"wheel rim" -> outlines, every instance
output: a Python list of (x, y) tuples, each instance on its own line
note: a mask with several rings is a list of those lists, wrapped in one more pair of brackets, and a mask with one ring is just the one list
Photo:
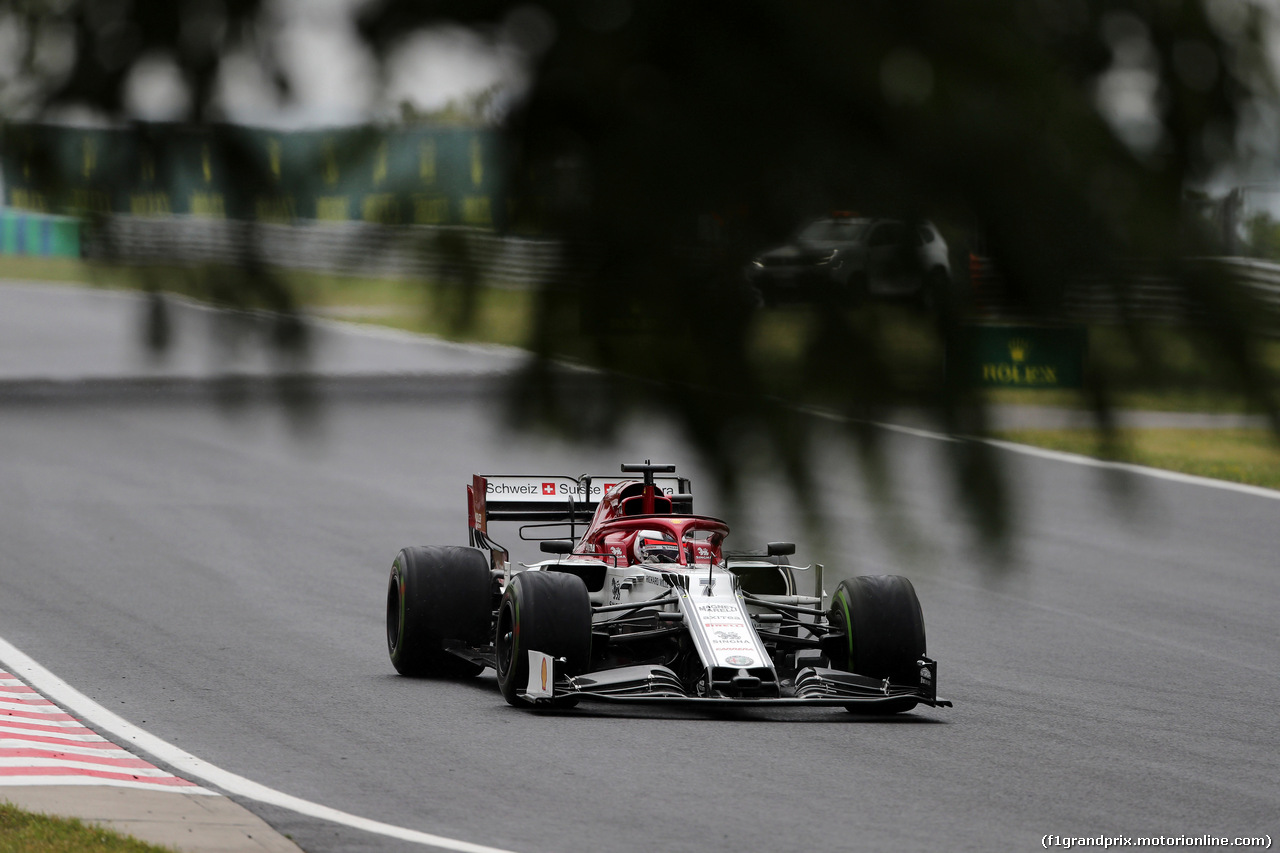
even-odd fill
[(514, 614), (511, 602), (507, 600), (502, 603), (497, 623), (495, 639), (497, 670), (500, 678), (505, 676), (510, 670), (513, 662), (515, 645), (514, 630)]
[(401, 599), (397, 573), (393, 572), (389, 584), (387, 599), (387, 607), (386, 624), (388, 647), (393, 656), (399, 647), (401, 625)]

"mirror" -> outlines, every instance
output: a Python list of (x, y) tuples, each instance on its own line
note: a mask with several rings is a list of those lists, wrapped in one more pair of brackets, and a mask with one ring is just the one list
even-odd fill
[(767, 552), (768, 556), (785, 556), (794, 555), (795, 551), (795, 544), (790, 542), (770, 542), (767, 546)]
[(545, 540), (540, 543), (540, 551), (551, 554), (568, 554), (572, 553), (573, 545), (573, 540)]

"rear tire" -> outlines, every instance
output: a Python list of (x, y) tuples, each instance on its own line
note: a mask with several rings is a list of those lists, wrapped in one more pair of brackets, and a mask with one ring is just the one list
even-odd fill
[(388, 586), (386, 624), (389, 655), (397, 671), (405, 676), (474, 677), (484, 669), (483, 665), (457, 657), (444, 649), (445, 642), (458, 641), (474, 645), (485, 645), (491, 622), (491, 584), (488, 562), (480, 551), (472, 548), (453, 546), (420, 546), (402, 549), (394, 560)]
[[(591, 650), (591, 607), (586, 586), (580, 577), (561, 572), (526, 571), (516, 575), (508, 582), (499, 607), (494, 643), (499, 685), (505, 700), (513, 706), (527, 706), (531, 704), (517, 695), (527, 684), (529, 676), (528, 650), (535, 650), (556, 658), (566, 658), (562, 673), (573, 676), (583, 673), (589, 663)], [(557, 707), (570, 707), (577, 701), (571, 697), (556, 703)]]
[[(926, 638), (922, 610), (911, 582), (905, 576), (862, 576), (841, 581), (832, 598), (831, 622), (844, 628), (847, 640), (845, 647), (832, 660), (832, 667), (879, 679), (887, 678), (895, 684), (919, 687), (919, 675), (917, 661), (926, 654)], [(873, 706), (846, 705), (851, 713), (883, 714), (909, 711), (918, 704), (916, 699), (905, 698)]]

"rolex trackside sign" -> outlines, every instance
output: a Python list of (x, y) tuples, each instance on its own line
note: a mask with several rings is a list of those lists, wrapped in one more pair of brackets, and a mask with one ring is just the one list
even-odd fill
[(951, 355), (959, 361), (952, 366), (967, 384), (988, 387), (1025, 388), (1081, 388), (1086, 347), (1086, 329), (1082, 327), (1045, 327), (1002, 325), (973, 325), (962, 328), (959, 344)]

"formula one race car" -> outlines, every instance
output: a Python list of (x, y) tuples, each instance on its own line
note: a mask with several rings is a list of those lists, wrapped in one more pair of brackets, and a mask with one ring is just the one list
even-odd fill
[[(757, 555), (726, 551), (727, 523), (693, 513), (689, 480), (673, 476), (675, 467), (645, 463), (621, 466), (642, 479), (548, 476), (476, 475), (468, 488), (470, 547), (428, 546), (404, 548), (393, 561), (387, 598), (387, 640), (392, 663), (400, 674), (469, 677), (494, 667), (503, 697), (514, 706), (571, 706), (582, 700), (734, 706), (761, 704), (842, 706), (855, 713), (899, 713), (918, 705), (950, 706), (936, 695), (936, 663), (927, 657), (922, 611), (910, 580), (897, 576), (858, 577), (840, 581), (826, 609), (821, 566), (790, 566), (793, 543), (774, 542)], [(489, 537), (490, 522), (521, 522), (520, 535), (555, 557), (529, 565), (512, 566), (508, 552)], [(814, 595), (797, 595), (794, 577), (801, 571), (814, 573)], [(568, 532), (567, 540), (542, 536), (556, 527)]]

